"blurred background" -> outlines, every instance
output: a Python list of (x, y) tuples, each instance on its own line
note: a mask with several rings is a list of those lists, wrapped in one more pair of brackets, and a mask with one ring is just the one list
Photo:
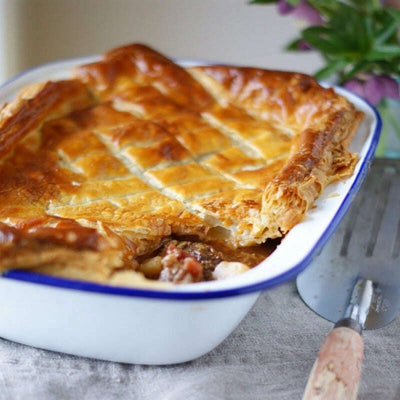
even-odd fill
[(27, 0), (0, 0), (0, 83), (23, 70), (42, 63), (54, 60), (101, 53), (113, 47), (133, 42), (145, 43), (172, 57), (181, 58), (202, 59), (244, 65), (254, 65), (272, 69), (293, 70), (311, 73), (322, 65), (319, 56), (312, 52), (297, 54), (283, 51), (284, 44), (298, 33), (295, 19), (281, 19), (274, 6), (248, 6), (245, 0)]

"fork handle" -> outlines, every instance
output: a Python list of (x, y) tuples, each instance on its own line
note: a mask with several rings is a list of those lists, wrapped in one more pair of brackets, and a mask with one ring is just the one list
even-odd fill
[(356, 400), (360, 378), (364, 347), (362, 338), (359, 332), (346, 326), (341, 326), (342, 319), (328, 335), (324, 341), (311, 371), (303, 397), (303, 400)]

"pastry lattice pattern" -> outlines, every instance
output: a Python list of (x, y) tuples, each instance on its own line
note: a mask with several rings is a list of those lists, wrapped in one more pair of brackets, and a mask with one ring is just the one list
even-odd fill
[[(208, 109), (198, 113), (177, 104), (152, 85), (141, 86), (131, 82), (113, 92), (109, 101), (46, 123), (42, 128), (43, 138), (62, 127), (69, 133), (55, 145), (62, 166), (85, 177), (73, 192), (69, 191), (49, 203), (47, 210), (48, 214), (77, 219), (98, 220), (127, 229), (145, 229), (146, 218), (159, 218), (168, 223), (161, 228), (171, 228), (179, 233), (179, 217), (183, 215), (187, 224), (199, 225), (198, 215), (210, 224), (229, 228), (237, 223), (235, 213), (242, 203), (253, 204), (255, 209), (260, 206), (262, 191), (284, 164), (291, 146), (291, 136), (269, 122), (257, 118), (230, 104), (215, 103)], [(224, 199), (225, 210), (216, 209), (214, 199)], [(194, 215), (189, 219), (186, 210)], [(239, 189), (240, 200), (236, 197)]]

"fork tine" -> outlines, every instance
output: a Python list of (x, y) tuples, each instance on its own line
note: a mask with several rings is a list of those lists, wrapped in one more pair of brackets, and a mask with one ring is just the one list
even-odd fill
[(361, 189), (359, 193), (353, 201), (353, 204), (348, 213), (345, 220), (339, 227), (337, 235), (343, 237), (339, 253), (341, 257), (347, 257), (349, 250), (349, 246), (352, 240), (354, 243), (354, 239), (352, 239), (353, 234), (355, 225), (360, 214), (360, 210), (363, 210), (368, 204), (369, 200), (366, 194), (371, 192), (371, 188), (373, 185), (373, 180), (368, 176)]
[(399, 257), (400, 253), (400, 215), (399, 215), (396, 234), (395, 237), (395, 239), (393, 247), (392, 257), (395, 259), (397, 259)]
[[(391, 180), (391, 186), (386, 196), (387, 198), (386, 204), (383, 204), (379, 207), (383, 208), (382, 212), (382, 216), (380, 224), (380, 228), (376, 231), (376, 237), (371, 247), (373, 247), (371, 254), (373, 254), (379, 261), (383, 261), (388, 258), (398, 258), (400, 241), (400, 234), (399, 229), (400, 219), (400, 176), (399, 171), (392, 167), (387, 167), (385, 170), (385, 175)], [(369, 255), (367, 251), (367, 256)]]
[(349, 240), (345, 236), (343, 239), (343, 246), (347, 246), (346, 258), (352, 263), (360, 263), (360, 259), (365, 259), (368, 245), (371, 240), (372, 231), (371, 230), (373, 216), (380, 201), (381, 194), (384, 193), (384, 189), (387, 184), (384, 180), (380, 180), (382, 172), (382, 168), (380, 163), (376, 163), (375, 168), (371, 169), (370, 173), (367, 178), (366, 185), (359, 194), (359, 197), (362, 196), (362, 201), (350, 210), (356, 215), (356, 219), (350, 215), (350, 219), (345, 219), (349, 230), (353, 231)]
[[(392, 214), (388, 206), (389, 199), (392, 186), (392, 178), (394, 174), (393, 168), (388, 167), (383, 169), (382, 174), (382, 179), (375, 209), (370, 211), (373, 214), (368, 242), (365, 254), (368, 258), (374, 255), (374, 249), (377, 248), (379, 252), (385, 252), (390, 251), (390, 240), (388, 240), (388, 228), (391, 224), (391, 222), (388, 218), (388, 214)], [(377, 243), (378, 235), (381, 240), (379, 244)], [(386, 240), (382, 241), (383, 235)]]

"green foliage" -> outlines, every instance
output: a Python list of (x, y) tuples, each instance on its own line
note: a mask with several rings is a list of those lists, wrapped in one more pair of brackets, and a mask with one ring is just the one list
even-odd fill
[(297, 51), (299, 48), (299, 46), (302, 41), (302, 39), (300, 38), (296, 38), (288, 43), (285, 47), (286, 50), (293, 51)]
[(277, 1), (275, 0), (253, 0), (249, 1), (249, 3), (250, 5), (255, 4), (269, 4), (274, 3)]
[[(308, 42), (316, 51), (320, 52), (326, 62), (325, 66), (315, 73), (316, 77), (322, 79), (334, 75), (338, 76), (341, 83), (362, 72), (371, 72), (381, 74), (391, 74), (400, 75), (400, 49), (398, 33), (400, 25), (400, 11), (383, 5), (383, 1), (377, 0), (308, 0), (308, 3), (322, 15), (324, 21), (322, 25), (307, 27), (301, 30), (299, 37), (290, 42), (285, 49), (297, 51), (301, 40)], [(252, 0), (251, 4), (268, 4), (278, 2), (269, 0)], [(297, 5), (300, 0), (290, 0), (290, 4)]]
[[(276, 0), (251, 0), (247, 3), (251, 5), (254, 4), (270, 4), (275, 3), (278, 1)], [(287, 0), (287, 2), (293, 6), (297, 6), (300, 1), (301, 0)]]

